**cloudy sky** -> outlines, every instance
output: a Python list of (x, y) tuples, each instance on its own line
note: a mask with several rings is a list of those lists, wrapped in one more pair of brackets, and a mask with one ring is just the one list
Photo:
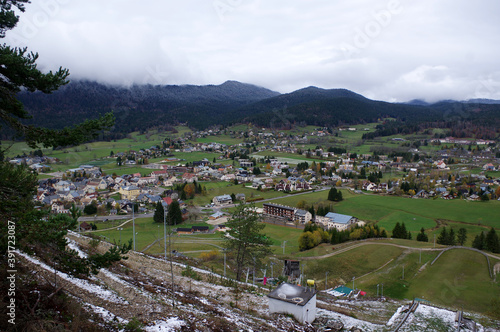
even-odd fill
[(44, 71), (62, 66), (70, 69), (72, 79), (88, 79), (106, 83), (128, 85), (133, 83), (170, 84), (221, 84), (228, 79), (259, 85), (283, 93), (312, 85), (324, 88), (346, 88), (374, 99), (390, 101), (425, 100), (485, 98), (500, 99), (500, 2), (492, 0), (352, 0), (346, 1), (318, 0), (151, 0), (142, 2), (129, 0), (36, 0), (26, 8), (17, 27), (8, 33), (5, 40), (9, 45), (26, 46), (40, 54), (39, 65)]

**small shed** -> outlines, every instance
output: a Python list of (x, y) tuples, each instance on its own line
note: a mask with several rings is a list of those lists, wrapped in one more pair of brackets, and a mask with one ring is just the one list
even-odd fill
[(269, 309), (270, 313), (281, 313), (290, 314), (294, 316), (296, 320), (303, 324), (306, 323), (312, 323), (316, 317), (316, 290), (313, 288), (309, 288), (287, 283), (283, 283), (267, 295), (269, 302)]
[(92, 226), (87, 223), (84, 220), (80, 225), (80, 230), (83, 231), (88, 231), (92, 230)]
[(209, 231), (209, 227), (207, 226), (192, 226), (192, 232), (195, 233), (207, 233)]
[(192, 228), (177, 228), (176, 230), (177, 234), (191, 234), (193, 233)]
[(217, 212), (209, 216), (210, 221), (211, 220), (215, 220), (220, 218), (224, 216), (224, 213), (220, 211)]

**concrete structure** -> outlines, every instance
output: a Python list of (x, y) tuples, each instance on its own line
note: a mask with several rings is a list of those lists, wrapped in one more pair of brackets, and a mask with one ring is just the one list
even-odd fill
[(119, 192), (122, 196), (122, 199), (133, 200), (140, 194), (141, 190), (136, 186), (130, 185), (132, 186), (128, 186), (120, 187)]
[(240, 167), (244, 167), (249, 168), (254, 166), (253, 162), (247, 159), (240, 159), (239, 162)]
[(214, 197), (213, 200), (213, 204), (217, 206), (221, 206), (228, 205), (232, 204), (232, 200), (231, 196), (226, 194), (227, 195), (222, 195)]
[(294, 221), (298, 222), (299, 223), (304, 224), (312, 220), (312, 215), (309, 211), (298, 209), (295, 212), (294, 217)]
[(270, 313), (281, 313), (290, 314), (294, 316), (296, 320), (303, 324), (306, 323), (312, 323), (316, 317), (316, 290), (313, 288), (307, 288), (287, 283), (283, 283), (277, 287), (277, 288), (267, 295), (269, 303), (269, 309)]
[(295, 209), (291, 207), (281, 205), (277, 204), (268, 203), (264, 203), (263, 206), (264, 210), (264, 214), (276, 217), (280, 217), (290, 219), (288, 220), (293, 220), (294, 218), (295, 213)]
[(352, 216), (339, 214), (337, 213), (329, 212), (323, 217), (316, 217), (316, 222), (321, 224), (328, 229), (335, 228), (340, 231), (347, 229), (351, 225), (357, 222), (359, 220)]

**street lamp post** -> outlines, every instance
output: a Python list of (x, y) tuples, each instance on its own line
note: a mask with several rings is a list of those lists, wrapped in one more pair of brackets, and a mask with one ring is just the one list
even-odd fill
[(166, 239), (166, 213), (165, 208), (163, 205), (164, 215), (164, 219), (163, 217), (164, 221), (164, 258), (166, 261), (167, 257), (166, 252), (167, 252)]
[(226, 277), (226, 251), (227, 250), (223, 249), (224, 259), (224, 277)]
[(136, 248), (136, 241), (135, 236), (136, 238), (135, 227), (135, 204), (132, 205), (133, 217), (133, 249), (135, 252)]
[(253, 285), (255, 285), (255, 270), (256, 260), (254, 256), (253, 258), (254, 263), (253, 268)]
[[(175, 302), (175, 292), (174, 283), (173, 264), (172, 251), (171, 242), (171, 238), (172, 230), (169, 226), (168, 239), (169, 237), (169, 246), (170, 266), (171, 275), (172, 293), (173, 305), (174, 309), (176, 305)], [(164, 218), (166, 218), (166, 214), (164, 212)], [(165, 251), (166, 249), (166, 241), (165, 243)], [(166, 258), (166, 250), (165, 252), (165, 260)], [(165, 242), (166, 240), (166, 234), (165, 236)]]

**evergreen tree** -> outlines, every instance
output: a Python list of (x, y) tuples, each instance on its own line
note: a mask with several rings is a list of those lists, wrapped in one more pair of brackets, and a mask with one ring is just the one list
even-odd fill
[(325, 214), (323, 205), (319, 205), (316, 212), (316, 215), (320, 216), (324, 216), (326, 213)]
[(480, 235), (477, 235), (474, 240), (472, 244), (472, 247), (477, 249), (481, 250), (485, 249), (485, 239), (484, 232), (481, 232)]
[(465, 228), (461, 228), (458, 230), (457, 237), (457, 243), (458, 245), (463, 246), (465, 243), (467, 239), (467, 230)]
[(428, 237), (426, 233), (425, 232), (424, 228), (422, 227), (419, 234), (417, 236), (417, 241), (426, 242), (428, 242)]
[(166, 219), (166, 223), (170, 225), (177, 225), (181, 223), (182, 223), (183, 219), (182, 218), (182, 211), (181, 211), (179, 202), (175, 199), (168, 207)]
[(407, 229), (406, 231), (406, 227), (404, 223), (404, 221), (401, 226), (400, 235), (399, 233), (399, 238), (405, 239), (409, 238), (408, 233)]
[(330, 231), (331, 236), (330, 241), (331, 244), (336, 244), (340, 243), (340, 237), (339, 232), (336, 228), (332, 228)]
[(161, 201), (158, 201), (156, 205), (156, 206), (153, 218), (155, 223), (163, 223), (164, 221), (164, 209), (163, 205)]
[(445, 244), (450, 245), (452, 246), (456, 244), (456, 236), (454, 231), (450, 226), (450, 230), (448, 234), (447, 240)]
[[(23, 89), (31, 92), (40, 91), (44, 93), (49, 93), (68, 83), (67, 78), (69, 74), (69, 70), (61, 68), (57, 71), (44, 74), (38, 70), (36, 62), (38, 58), (38, 53), (27, 52), (27, 48), (12, 48), (5, 44), (0, 44), (0, 55), (2, 67), (0, 78), (0, 121), (16, 132), (16, 134), (24, 138), (29, 147), (36, 148), (40, 144), (49, 147), (76, 145), (97, 137), (99, 131), (112, 126), (114, 119), (113, 113), (109, 113), (96, 120), (88, 120), (72, 128), (67, 128), (60, 130), (54, 130), (26, 124), (23, 120), (31, 118), (30, 114), (25, 110), (21, 102), (15, 96)], [(12, 5), (24, 12), (24, 0), (1, 1), (0, 26), (0, 38), (4, 38), (6, 30), (10, 30), (17, 24), (18, 18), (11, 9)]]
[(312, 205), (309, 209), (310, 214), (311, 213), (312, 217), (313, 221), (315, 217), (315, 212), (314, 205)]
[(486, 234), (485, 241), (485, 250), (488, 250), (494, 253), (500, 253), (500, 244), (498, 235), (496, 233), (495, 229), (492, 227), (488, 233)]
[(90, 215), (98, 213), (97, 212), (97, 204), (95, 200), (92, 201), (92, 202), (84, 207), (83, 211), (86, 215)]
[(331, 188), (328, 194), (328, 200), (332, 201), (336, 201), (335, 200), (337, 196), (337, 189), (335, 188)]
[(392, 238), (400, 238), (401, 230), (401, 226), (398, 221), (392, 231)]
[(260, 221), (259, 215), (255, 212), (253, 205), (248, 206), (240, 204), (232, 215), (232, 217), (225, 225), (230, 229), (226, 232), (231, 236), (224, 236), (224, 246), (230, 253), (230, 257), (234, 259), (236, 272), (236, 279), (241, 280), (244, 266), (257, 266), (257, 269), (261, 263), (261, 259), (265, 257), (271, 253), (270, 245), (273, 243), (261, 232), (266, 225)]
[(448, 234), (445, 226), (444, 228), (443, 226), (442, 230), (437, 239), (437, 243), (440, 244), (446, 245), (448, 240)]

